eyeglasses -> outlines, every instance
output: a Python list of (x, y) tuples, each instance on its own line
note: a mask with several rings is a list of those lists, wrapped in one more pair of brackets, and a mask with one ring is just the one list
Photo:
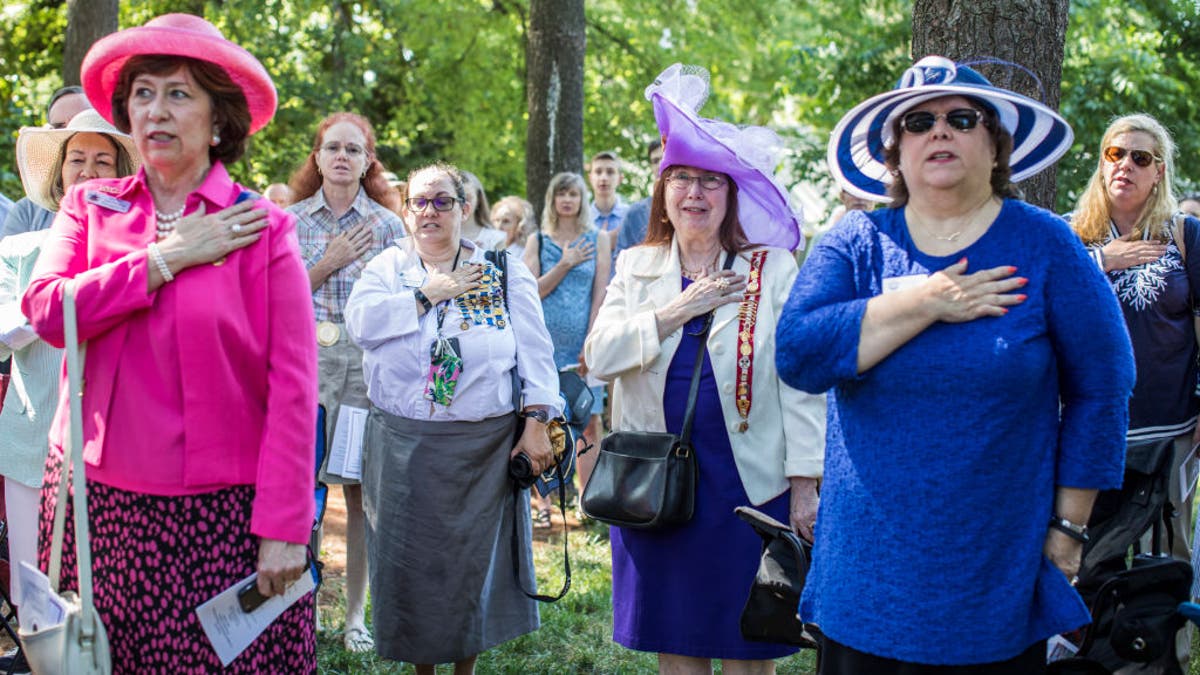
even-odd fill
[(406, 199), (406, 203), (410, 211), (419, 212), (426, 210), (428, 206), (432, 205), (435, 211), (442, 212), (451, 211), (460, 200), (455, 197), (443, 195), (439, 195), (431, 198), (419, 197)]
[(722, 176), (715, 174), (702, 174), (697, 176), (693, 176), (685, 172), (677, 172), (668, 178), (668, 184), (673, 188), (677, 190), (686, 190), (690, 188), (691, 184), (695, 181), (699, 183), (702, 189), (709, 191), (717, 190), (726, 185), (727, 179)]
[(966, 132), (974, 129), (983, 118), (983, 113), (977, 109), (969, 108), (962, 108), (952, 110), (943, 114), (937, 114), (927, 111), (911, 111), (901, 117), (901, 126), (904, 131), (914, 134), (922, 134), (931, 130), (939, 119), (944, 119), (949, 127), (960, 132)]
[(353, 144), (347, 144), (343, 145), (335, 142), (331, 142), (321, 146), (321, 151), (325, 152), (331, 155), (335, 155), (344, 150), (347, 155), (352, 158), (357, 158), (363, 155), (366, 151), (363, 147)]
[(1123, 160), (1128, 153), (1137, 166), (1144, 168), (1149, 167), (1152, 163), (1163, 160), (1150, 151), (1140, 150), (1131, 150), (1118, 146), (1109, 146), (1103, 150), (1103, 156), (1106, 161), (1116, 164)]

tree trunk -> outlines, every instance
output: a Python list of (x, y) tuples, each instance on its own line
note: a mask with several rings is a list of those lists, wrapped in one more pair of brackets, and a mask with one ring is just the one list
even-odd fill
[[(1059, 109), (1060, 90), (1069, 0), (915, 0), (913, 10), (913, 34), (912, 53), (915, 60), (930, 54), (942, 55), (955, 61), (968, 63), (991, 58), (1004, 60), (1033, 71), (1040, 83), (1019, 68), (988, 64), (972, 65), (994, 84), (1040, 101), (1052, 109)], [(1047, 208), (1053, 209), (1056, 190), (1056, 167), (1052, 166), (1019, 185), (1028, 202)]]
[(551, 177), (557, 172), (570, 171), (582, 173), (584, 157), (583, 144), (583, 74), (586, 39), (584, 0), (531, 0), (526, 59), (526, 86), (529, 119), (527, 129), (526, 156), (526, 179), (527, 197), (534, 207), (539, 223), (544, 202), (544, 193)]
[(118, 0), (68, 0), (68, 20), (64, 43), (62, 74), (64, 85), (81, 85), (80, 71), (82, 60), (92, 45), (102, 37), (118, 30)]

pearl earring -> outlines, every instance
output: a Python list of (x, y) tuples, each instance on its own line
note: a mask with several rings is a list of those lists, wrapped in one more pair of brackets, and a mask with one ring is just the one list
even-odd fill
[(214, 133), (211, 141), (211, 145), (215, 147), (220, 143), (221, 139), (218, 133)]

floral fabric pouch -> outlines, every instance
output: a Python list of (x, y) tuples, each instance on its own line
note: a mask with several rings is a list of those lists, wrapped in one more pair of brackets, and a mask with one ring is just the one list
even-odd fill
[(456, 337), (447, 338), (439, 336), (431, 345), (431, 362), (424, 395), (425, 399), (444, 406), (449, 406), (453, 399), (458, 380), (461, 374), (463, 365), (459, 349), (459, 343)]

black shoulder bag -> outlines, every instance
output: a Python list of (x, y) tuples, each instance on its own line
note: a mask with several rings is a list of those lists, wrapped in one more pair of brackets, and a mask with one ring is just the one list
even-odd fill
[[(525, 526), (521, 519), (523, 511), (518, 507), (521, 502), (521, 494), (533, 482), (523, 483), (512, 476), (512, 468), (510, 464), (510, 476), (512, 480), (514, 504), (513, 511), (514, 516), (513, 531), (511, 539), (511, 551), (514, 564), (513, 571), (514, 579), (518, 587), (527, 597), (542, 602), (555, 602), (565, 596), (571, 585), (571, 573), (570, 569), (565, 505), (566, 501), (565, 483), (566, 479), (562, 474), (562, 460), (557, 456), (554, 469), (557, 473), (559, 495), (563, 518), (564, 582), (560, 591), (554, 596), (532, 593), (526, 590), (520, 576), (521, 555), (520, 534)], [(494, 264), (500, 272), (503, 299), (506, 310), (508, 309), (508, 282), (507, 253), (502, 251), (487, 251), (484, 258)], [(514, 444), (523, 432), (524, 420), (520, 415), (521, 383), (515, 367), (512, 371), (514, 408), (518, 414), (518, 424), (514, 431)], [(568, 449), (573, 451), (574, 438), (564, 429), (566, 437), (565, 444)], [(509, 322), (512, 326), (515, 322), (510, 311)]]
[[(645, 530), (661, 530), (688, 522), (693, 514), (698, 467), (691, 435), (707, 338), (714, 317), (710, 311), (700, 336), (683, 425), (679, 435), (666, 432), (622, 431), (612, 433), (602, 441), (596, 464), (585, 488), (581, 501), (582, 510), (592, 518), (616, 526)], [(724, 269), (731, 269), (735, 255), (731, 253), (726, 256)]]

